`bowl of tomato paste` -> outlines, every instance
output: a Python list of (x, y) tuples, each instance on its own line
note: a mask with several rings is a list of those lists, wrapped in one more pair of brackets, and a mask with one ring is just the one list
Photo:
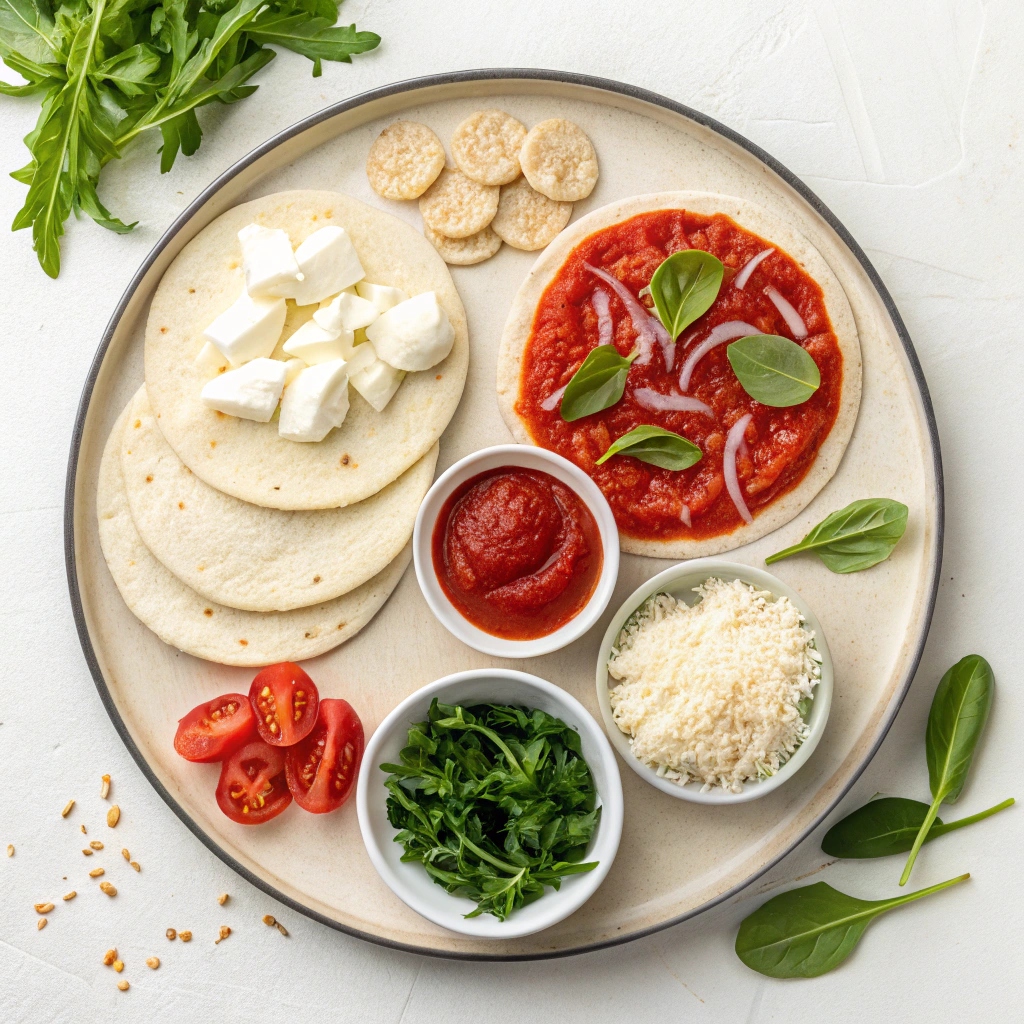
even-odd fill
[(598, 620), (611, 598), (618, 572), (619, 554), (618, 532), (610, 506), (593, 481), (575, 465), (556, 453), (528, 446), (504, 445), (481, 450), (457, 462), (436, 481), (420, 506), (413, 537), (414, 566), (423, 595), (436, 617), (461, 641), (487, 655), (509, 658), (535, 657), (560, 649), (582, 636)]

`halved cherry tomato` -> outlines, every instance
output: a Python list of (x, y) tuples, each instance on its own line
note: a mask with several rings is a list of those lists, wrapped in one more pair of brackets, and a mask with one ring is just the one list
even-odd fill
[(256, 738), (255, 715), (248, 698), (243, 694), (229, 693), (195, 707), (179, 721), (174, 740), (174, 748), (179, 755), (192, 762), (205, 763), (219, 761), (249, 741)]
[(277, 816), (291, 803), (292, 796), (288, 788), (284, 771), (284, 752), (259, 740), (254, 740), (231, 755), (224, 761), (216, 791), (217, 803), (224, 814), (234, 821), (243, 824), (261, 824)]
[(249, 692), (249, 698), (256, 717), (256, 725), (261, 739), (274, 746), (291, 746), (307, 736), (316, 723), (319, 700), (318, 690), (308, 675), (298, 665), (285, 662), (263, 669), (254, 679)]
[(326, 813), (341, 807), (353, 790), (364, 748), (364, 734), (360, 719), (348, 702), (340, 699), (325, 699), (320, 702), (316, 726), (304, 740), (287, 750), (285, 764), (288, 787), (299, 806), (313, 813)]

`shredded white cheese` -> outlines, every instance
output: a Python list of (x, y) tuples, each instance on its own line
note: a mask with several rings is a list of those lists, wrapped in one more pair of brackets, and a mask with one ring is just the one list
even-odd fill
[(774, 774), (809, 733), (798, 706), (820, 680), (820, 656), (797, 608), (785, 597), (778, 597), (745, 583), (711, 578), (695, 590), (702, 600), (692, 607), (666, 594), (654, 595), (625, 626), (609, 659), (608, 674), (620, 683), (609, 692), (616, 725), (631, 738), (633, 755), (665, 776), (684, 785), (692, 780), (703, 784), (703, 792), (717, 786), (739, 793), (744, 782)]

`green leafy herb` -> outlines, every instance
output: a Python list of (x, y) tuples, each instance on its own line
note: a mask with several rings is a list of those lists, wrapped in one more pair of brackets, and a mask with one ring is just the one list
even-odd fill
[(649, 287), (659, 318), (673, 339), (677, 339), (681, 332), (709, 309), (719, 293), (724, 273), (723, 263), (711, 254), (700, 250), (692, 249), (675, 253), (662, 262), (653, 275)]
[(900, 880), (900, 885), (906, 884), (921, 846), (929, 835), (939, 807), (943, 802), (954, 803), (959, 797), (964, 787), (976, 749), (990, 710), (994, 688), (994, 675), (987, 661), (979, 655), (968, 655), (950, 668), (939, 682), (930, 710), (926, 732), (926, 754), (933, 801), (920, 827)]
[(833, 969), (847, 958), (872, 920), (881, 914), (966, 880), (970, 874), (963, 875), (900, 897), (875, 901), (865, 901), (842, 893), (823, 882), (787, 891), (766, 902), (742, 922), (736, 939), (735, 950), (742, 962), (759, 973), (775, 978), (816, 977)]
[(399, 831), (394, 840), (404, 846), (403, 862), (420, 862), (433, 880), (451, 893), (471, 899), (478, 905), (467, 917), (488, 913), (504, 921), (513, 911), (542, 896), (546, 886), (558, 889), (563, 877), (592, 870), (598, 862), (581, 862), (601, 816), (592, 775), (582, 755), (579, 735), (562, 721), (539, 710), (499, 705), (453, 706), (432, 701), (426, 721), (412, 725), (398, 764), (379, 765), (386, 773), (388, 821)]
[(606, 409), (617, 403), (622, 397), (629, 369), (638, 352), (634, 351), (627, 357), (621, 357), (613, 344), (597, 346), (593, 349), (567, 384), (560, 403), (560, 412), (563, 419), (570, 422)]
[[(886, 797), (872, 801), (848, 815), (830, 829), (823, 838), (821, 848), (829, 856), (854, 859), (878, 858), (909, 851), (928, 814), (929, 804), (904, 798)], [(1014, 804), (1014, 798), (1009, 798), (999, 804), (970, 816), (945, 824), (935, 816), (923, 842), (929, 842), (943, 835), (984, 819)]]
[(703, 458), (701, 449), (689, 440), (675, 433), (654, 425), (640, 425), (618, 438), (595, 463), (600, 465), (616, 454), (624, 454), (665, 469), (678, 471), (691, 467)]
[(797, 343), (777, 335), (752, 335), (731, 343), (727, 349), (727, 357), (744, 390), (757, 401), (770, 407), (788, 407), (801, 404), (811, 397), (820, 385), (820, 373), (815, 362), (808, 352)]
[(765, 559), (767, 565), (803, 551), (814, 551), (829, 569), (836, 573), (848, 573), (866, 569), (888, 558), (905, 531), (909, 511), (906, 505), (890, 499), (876, 498), (859, 500), (832, 514), (816, 526), (797, 544), (773, 554)]
[(144, 131), (156, 129), (162, 134), (161, 172), (170, 170), (179, 151), (188, 157), (197, 151), (203, 134), (195, 111), (211, 102), (232, 103), (251, 95), (257, 87), (245, 83), (276, 56), (267, 44), (292, 49), (313, 60), (313, 75), (320, 75), (322, 60), (345, 61), (380, 44), (378, 35), (337, 25), (337, 0), (60, 0), (0, 0), (0, 60), (27, 80), (25, 85), (0, 84), (0, 94), (21, 96), (40, 92), (42, 99), (37, 127), (24, 139), (32, 160), (11, 176), (29, 187), (24, 206), (14, 218), (13, 230), (32, 227), (34, 249), (45, 272), (55, 278), (60, 270), (60, 241), (68, 215), (83, 211), (104, 227), (121, 233), (133, 229), (108, 212), (96, 195), (101, 169)]

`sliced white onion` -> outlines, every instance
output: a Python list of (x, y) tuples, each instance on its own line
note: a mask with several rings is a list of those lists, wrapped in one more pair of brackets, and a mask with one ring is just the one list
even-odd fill
[(750, 259), (740, 271), (734, 280), (734, 286), (739, 290), (743, 290), (753, 272), (761, 262), (775, 251), (774, 247), (762, 251)]
[(541, 408), (546, 411), (552, 411), (559, 405), (566, 389), (567, 385), (564, 385), (555, 391), (540, 403)]
[(655, 342), (661, 344), (668, 369), (671, 369), (674, 358), (674, 343), (662, 324), (651, 316), (626, 286), (616, 278), (604, 270), (585, 263), (587, 268), (612, 288), (625, 306), (637, 333), (640, 353), (635, 361), (638, 365), (644, 365), (651, 359)]
[(698, 362), (710, 351), (719, 345), (737, 338), (763, 333), (755, 327), (743, 321), (730, 321), (718, 325), (713, 329), (706, 340), (694, 348), (689, 354), (683, 366), (679, 381), (681, 391), (687, 391), (693, 371)]
[(745, 502), (739, 483), (736, 464), (737, 456), (740, 445), (744, 440), (744, 432), (753, 415), (749, 413), (739, 419), (729, 430), (726, 440), (723, 458), (723, 471), (725, 483), (730, 497), (740, 515), (747, 524), (753, 523), (753, 519)]
[(632, 394), (637, 403), (645, 408), (655, 411), (681, 411), (702, 413), (714, 417), (714, 412), (708, 405), (693, 397), (682, 395), (663, 394), (651, 388), (643, 387), (634, 390)]
[(612, 344), (614, 335), (614, 324), (610, 312), (610, 301), (608, 293), (597, 287), (592, 294), (591, 301), (598, 319), (599, 336), (598, 345)]
[(689, 506), (683, 503), (680, 510), (680, 519), (688, 528), (692, 526), (691, 517)]
[(781, 314), (795, 339), (801, 340), (807, 337), (808, 333), (807, 327), (797, 310), (781, 294), (774, 286), (768, 286), (764, 291)]

